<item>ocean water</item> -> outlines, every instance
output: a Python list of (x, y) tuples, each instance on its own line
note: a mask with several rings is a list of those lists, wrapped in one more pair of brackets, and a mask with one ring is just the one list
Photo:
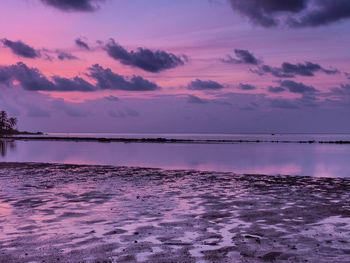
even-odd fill
[[(9, 162), (35, 162), (58, 163), (89, 164), (148, 167), (170, 169), (191, 169), (213, 171), (225, 171), (243, 174), (294, 175), (318, 177), (350, 177), (350, 144), (340, 145), (336, 144), (260, 143), (208, 144), (164, 143), (130, 143), (114, 142), (106, 143), (94, 142), (52, 141), (2, 141), (0, 161)], [(152, 138), (193, 139), (272, 140), (287, 140), (291, 141), (308, 140), (350, 140), (350, 135), (342, 134), (237, 134), (230, 135), (224, 134), (97, 134), (61, 134), (54, 133), (47, 136), (96, 137), (119, 138)]]

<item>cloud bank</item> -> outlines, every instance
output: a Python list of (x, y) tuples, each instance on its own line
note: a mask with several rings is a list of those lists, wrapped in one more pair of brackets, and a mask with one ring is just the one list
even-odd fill
[(9, 85), (12, 80), (17, 80), (22, 88), (29, 91), (55, 91), (66, 92), (70, 91), (91, 92), (99, 90), (113, 90), (136, 91), (151, 91), (160, 89), (160, 87), (155, 84), (139, 76), (134, 76), (129, 79), (113, 72), (109, 68), (105, 69), (96, 64), (89, 68), (89, 71), (86, 75), (97, 82), (96, 86), (78, 76), (70, 79), (58, 76), (53, 76), (51, 81), (37, 69), (28, 67), (25, 63), (20, 62), (10, 66), (0, 66), (0, 83)]

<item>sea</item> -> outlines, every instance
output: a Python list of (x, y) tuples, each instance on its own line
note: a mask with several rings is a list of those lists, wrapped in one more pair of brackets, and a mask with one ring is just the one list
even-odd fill
[[(179, 134), (113, 133), (47, 133), (42, 137), (73, 137), (96, 138), (155, 138), (201, 140), (230, 140), (235, 141), (240, 140), (253, 142), (219, 143), (166, 143), (114, 142), (70, 141), (33, 140), (0, 140), (0, 162), (30, 162), (104, 165), (147, 167), (169, 169), (178, 169), (227, 172), (242, 174), (286, 175), (320, 177), (350, 177), (350, 144), (343, 144), (297, 143), (301, 141), (350, 141), (350, 134), (202, 134)], [(290, 143), (272, 143), (267, 141), (287, 141)]]

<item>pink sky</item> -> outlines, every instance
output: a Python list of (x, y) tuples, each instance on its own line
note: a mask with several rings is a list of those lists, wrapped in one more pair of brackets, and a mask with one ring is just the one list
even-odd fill
[[(350, 94), (349, 81), (345, 73), (350, 72), (348, 47), (350, 42), (349, 21), (344, 19), (315, 27), (289, 28), (284, 25), (267, 28), (256, 23), (251, 23), (248, 18), (230, 5), (227, 0), (209, 1), (198, 0), (186, 1), (136, 0), (132, 2), (107, 0), (100, 3), (100, 8), (90, 12), (82, 10), (63, 10), (39, 0), (17, 1), (3, 0), (0, 21), (1, 38), (22, 43), (40, 52), (40, 56), (31, 59), (17, 53), (3, 42), (0, 46), (1, 66), (7, 70), (9, 66), (22, 62), (30, 68), (36, 68), (47, 80), (54, 82), (52, 76), (71, 79), (77, 76), (97, 87), (93, 92), (33, 90), (26, 88), (18, 75), (11, 75), (11, 83), (1, 83), (0, 108), (19, 118), (21, 129), (50, 131), (167, 132), (268, 132), (272, 131), (313, 132), (349, 132), (350, 126), (341, 116), (350, 113)], [(159, 50), (180, 58), (184, 64), (161, 69), (152, 73), (135, 62), (118, 60), (107, 53), (106, 46), (110, 38), (130, 53), (140, 47), (155, 52)], [(104, 69), (108, 69), (129, 81), (134, 76), (138, 76), (162, 88), (152, 91), (132, 91), (114, 87), (102, 90), (96, 78), (91, 78), (89, 68), (96, 63)], [(318, 65), (323, 69), (313, 72), (313, 76), (304, 76), (297, 74), (290, 78), (279, 77), (265, 72), (262, 76), (252, 72), (266, 65), (279, 69), (284, 61), (294, 65), (304, 65), (307, 61)], [(245, 50), (260, 62), (256, 64), (242, 63), (223, 63), (228, 56), (238, 60), (235, 50)], [(220, 89), (201, 88), (191, 90), (188, 85), (197, 79), (203, 82), (211, 81), (222, 85)], [(296, 91), (282, 84), (284, 80), (293, 81), (299, 88), (312, 87), (315, 91)], [(58, 50), (79, 58), (75, 60), (58, 60), (57, 55)], [(80, 47), (74, 42), (79, 37), (90, 46), (89, 50)], [(269, 92), (268, 87), (282, 86), (286, 90), (280, 93)], [(254, 86), (253, 90), (243, 90), (239, 88), (240, 83)], [(119, 97), (118, 101), (107, 100), (109, 96)], [(337, 70), (336, 74), (327, 74), (325, 70)]]

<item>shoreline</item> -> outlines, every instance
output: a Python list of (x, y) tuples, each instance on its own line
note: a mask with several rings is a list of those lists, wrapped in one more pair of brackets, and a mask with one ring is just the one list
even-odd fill
[(319, 178), (294, 176), (243, 175), (226, 172), (208, 172), (192, 170), (166, 170), (154, 168), (96, 165), (52, 164), (36, 163), (0, 163), (0, 230), (0, 262), (50, 262), (54, 259), (63, 262), (191, 262), (285, 262), (347, 262), (350, 251), (350, 178)]
[(279, 143), (314, 144), (350, 144), (350, 141), (341, 140), (333, 141), (309, 140), (300, 140), (296, 141), (292, 140), (212, 140), (180, 139), (156, 138), (116, 138), (82, 137), (62, 137), (52, 136), (40, 137), (40, 135), (26, 136), (7, 136), (1, 135), (0, 139), (6, 140), (11, 139), (11, 140), (26, 141), (55, 141), (92, 142), (110, 143), (111, 142), (134, 143), (175, 143), (198, 144), (225, 144), (248, 143)]

